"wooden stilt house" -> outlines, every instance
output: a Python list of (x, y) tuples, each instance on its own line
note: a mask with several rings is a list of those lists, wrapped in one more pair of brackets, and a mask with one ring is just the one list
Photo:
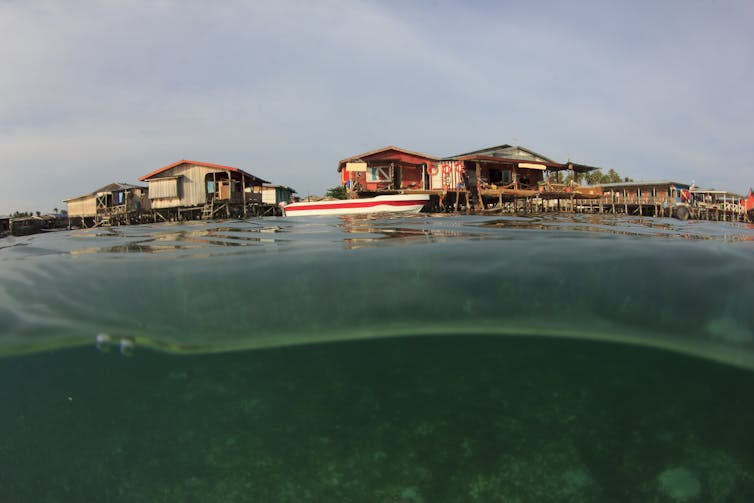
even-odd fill
[(598, 168), (569, 162), (560, 163), (524, 147), (504, 144), (444, 158), (440, 161), (433, 173), (430, 186), (434, 189), (441, 188), (446, 194), (446, 203), (455, 201), (456, 208), (459, 200), (472, 207), (479, 209), (501, 209), (507, 204), (513, 212), (518, 210), (519, 202), (527, 207), (529, 211), (533, 210), (532, 203), (542, 209), (547, 207), (545, 199), (555, 199), (581, 197), (578, 193), (565, 185), (555, 186), (549, 183), (549, 173), (570, 170), (581, 174)]
[(149, 183), (149, 197), (154, 215), (161, 220), (206, 219), (221, 217), (240, 217), (249, 214), (261, 214), (257, 208), (262, 205), (262, 185), (268, 182), (235, 167), (190, 160), (183, 160), (164, 166), (138, 179)]
[(350, 191), (362, 193), (369, 192), (411, 192), (426, 191), (430, 189), (430, 172), (432, 167), (440, 158), (392, 146), (382, 148), (349, 157), (339, 161), (338, 168), (341, 178), (341, 185), (346, 186)]
[(147, 195), (147, 187), (117, 182), (114, 182), (88, 194), (64, 200), (68, 207), (67, 211), (70, 224), (85, 227), (104, 225), (118, 225), (139, 223), (149, 210), (149, 199)]
[(290, 203), (295, 196), (296, 192), (292, 187), (277, 185), (264, 185), (262, 188), (262, 201), (265, 203), (276, 206), (281, 203)]

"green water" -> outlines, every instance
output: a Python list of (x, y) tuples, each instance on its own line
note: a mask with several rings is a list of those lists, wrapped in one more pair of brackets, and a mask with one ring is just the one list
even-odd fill
[(679, 491), (692, 490), (690, 501), (752, 501), (754, 497), (754, 373), (665, 352), (612, 344), (535, 338), (463, 337), (420, 337), (349, 342), (198, 356), (173, 356), (144, 352), (129, 358), (88, 348), (13, 358), (0, 365), (3, 434), (0, 446), (0, 487), (7, 501), (385, 501), (673, 501), (662, 488), (661, 474), (686, 469), (693, 479), (681, 482)]
[(102, 229), (0, 240), (0, 455), (1, 501), (350, 501), (405, 502), (466, 501), (753, 501), (754, 497), (754, 229), (742, 225), (589, 217), (506, 218), (417, 216), (412, 218), (280, 219)]

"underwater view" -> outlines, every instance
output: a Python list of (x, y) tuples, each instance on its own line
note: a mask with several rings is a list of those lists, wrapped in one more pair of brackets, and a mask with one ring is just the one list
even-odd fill
[(67, 231), (0, 240), (0, 500), (17, 502), (156, 501), (589, 502), (619, 501), (664, 502), (754, 502), (754, 225), (604, 215), (454, 216), (280, 218), (159, 224)]

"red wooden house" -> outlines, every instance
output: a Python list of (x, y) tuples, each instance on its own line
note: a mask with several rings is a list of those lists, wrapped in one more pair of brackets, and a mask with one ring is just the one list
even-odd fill
[(349, 157), (340, 161), (337, 167), (341, 177), (341, 185), (355, 191), (423, 191), (430, 190), (431, 177), (430, 172), (432, 172), (439, 158), (434, 156), (407, 150), (393, 146), (383, 148)]

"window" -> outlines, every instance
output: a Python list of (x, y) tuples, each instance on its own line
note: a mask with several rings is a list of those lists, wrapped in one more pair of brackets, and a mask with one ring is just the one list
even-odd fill
[(169, 178), (149, 180), (149, 195), (150, 199), (171, 198), (178, 197), (178, 182), (177, 178), (174, 178)]
[(367, 182), (392, 182), (392, 177), (390, 171), (391, 171), (390, 166), (371, 166), (367, 168)]

